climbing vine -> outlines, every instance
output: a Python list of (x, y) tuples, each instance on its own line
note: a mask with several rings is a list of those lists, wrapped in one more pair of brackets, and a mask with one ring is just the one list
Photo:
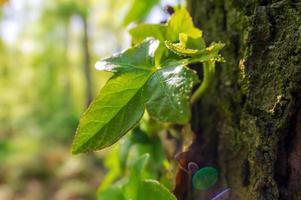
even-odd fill
[[(191, 104), (197, 102), (208, 86), (213, 76), (215, 68), (215, 63), (224, 61), (219, 52), (225, 45), (221, 43), (213, 43), (207, 46), (202, 36), (202, 31), (194, 26), (190, 16), (186, 9), (180, 8), (175, 11), (166, 24), (142, 24), (135, 27), (130, 30), (133, 46), (116, 55), (98, 61), (94, 67), (98, 70), (112, 72), (113, 76), (108, 81), (86, 111), (82, 116), (72, 145), (72, 153), (75, 154), (99, 150), (109, 147), (130, 131), (133, 135), (131, 140), (122, 146), (124, 152), (128, 152), (131, 143), (141, 139), (141, 131), (153, 126), (151, 132), (167, 129), (174, 124), (184, 125), (189, 122), (191, 115)], [(149, 153), (141, 156), (132, 164), (128, 181), (118, 188), (111, 189), (115, 195), (120, 195), (120, 199), (177, 199), (158, 181), (142, 178), (143, 170), (149, 159)], [(217, 173), (213, 168), (209, 167), (195, 173), (193, 181), (194, 186), (200, 189), (205, 188), (216, 181)], [(203, 77), (201, 81), (196, 72), (188, 67), (194, 63), (203, 63)], [(196, 178), (211, 171), (212, 181), (207, 183)], [(155, 138), (145, 134), (145, 142)], [(151, 193), (151, 197), (147, 197), (147, 193)], [(125, 193), (120, 191), (130, 191)], [(107, 194), (111, 192), (108, 189)]]

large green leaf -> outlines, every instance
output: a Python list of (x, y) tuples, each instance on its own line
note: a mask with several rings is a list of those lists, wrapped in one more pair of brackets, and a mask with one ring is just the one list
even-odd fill
[(141, 90), (151, 75), (151, 72), (142, 70), (135, 70), (137, 71), (128, 72), (117, 76), (113, 76), (106, 84), (99, 94), (89, 107), (88, 109), (83, 115), (80, 120), (79, 126), (72, 146), (72, 152), (75, 153), (86, 152), (101, 149), (110, 146), (137, 124), (144, 112), (144, 104), (146, 100), (142, 95)]
[(198, 77), (195, 72), (185, 67), (181, 64), (179, 65), (175, 64), (174, 66), (163, 68), (154, 73), (150, 79), (147, 84), (146, 90), (144, 92), (149, 95), (151, 94), (150, 98), (147, 103), (147, 108), (148, 112), (151, 116), (156, 118), (162, 121), (178, 123), (179, 124), (184, 124), (188, 122), (190, 118), (191, 114), (190, 103), (190, 96), (192, 87), (198, 82)]
[(153, 180), (145, 180), (141, 182), (139, 186), (138, 196), (137, 200), (176, 200), (176, 197), (166, 188), (161, 184), (157, 181)]
[(143, 114), (146, 100), (142, 94), (142, 89), (155, 69), (154, 62), (154, 54), (159, 44), (157, 40), (149, 39), (139, 45), (129, 49), (120, 54), (111, 57), (99, 62), (96, 67), (101, 70), (111, 71), (116, 73), (106, 84), (99, 94), (86, 111), (81, 118), (72, 147), (72, 152), (75, 153), (86, 152), (101, 149), (111, 145), (137, 124)]
[(130, 48), (123, 52), (97, 62), (95, 66), (97, 70), (110, 71), (110, 72), (119, 73), (136, 70), (152, 70), (155, 68), (154, 55), (159, 45), (159, 41), (149, 38), (132, 48)]

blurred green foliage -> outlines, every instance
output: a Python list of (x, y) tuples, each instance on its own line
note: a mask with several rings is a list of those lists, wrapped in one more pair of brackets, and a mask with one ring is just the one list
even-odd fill
[(124, 18), (123, 24), (126, 25), (127, 25), (132, 22), (141, 22), (148, 14), (154, 5), (155, 5), (160, 1), (158, 0), (133, 0), (132, 4), (129, 10)]
[[(57, 200), (82, 199), (119, 199), (132, 197), (134, 188), (133, 179), (142, 181), (150, 190), (155, 183), (143, 182), (147, 179), (156, 179), (171, 190), (172, 168), (165, 154), (159, 133), (163, 126), (152, 121), (153, 126), (145, 128), (149, 123), (143, 127), (135, 129), (119, 143), (103, 152), (95, 153), (83, 156), (71, 156), (69, 149), (79, 118), (86, 107), (87, 92), (87, 82), (84, 69), (85, 57), (85, 50), (84, 45), (88, 45), (90, 66), (88, 72), (92, 82), (91, 89), (95, 95), (111, 75), (110, 73), (98, 72), (94, 69), (94, 64), (99, 57), (105, 57), (128, 46), (129, 42), (124, 25), (133, 21), (140, 22), (147, 17), (153, 6), (158, 5), (159, 1), (90, 0), (86, 1), (76, 0), (11, 0), (1, 6), (0, 71), (0, 160), (2, 164), (0, 168), (0, 199), (14, 200), (51, 199)], [(85, 30), (88, 34), (88, 41), (84, 41)], [(142, 164), (141, 168), (133, 166)], [(144, 116), (145, 121), (151, 120)]]

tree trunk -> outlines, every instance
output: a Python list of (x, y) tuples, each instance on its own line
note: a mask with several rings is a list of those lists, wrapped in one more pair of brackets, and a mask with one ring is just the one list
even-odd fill
[(197, 136), (196, 142), (202, 145), (201, 151), (194, 153), (195, 159), (205, 161), (200, 165), (208, 165), (215, 166), (220, 173), (219, 182), (215, 187), (203, 193), (197, 192), (197, 196), (207, 200), (223, 188), (229, 187), (232, 191), (232, 199), (251, 200), (255, 199), (270, 200), (288, 200), (301, 199), (301, 2), (297, 0), (244, 0), (188, 0), (188, 7), (193, 17), (194, 23), (203, 30), (206, 41), (222, 41), (227, 45), (221, 54), (226, 58), (226, 63), (217, 65), (214, 80), (200, 101), (193, 108), (192, 128)]
[(86, 82), (86, 107), (88, 107), (91, 102), (92, 102), (93, 98), (92, 81), (90, 69), (90, 55), (89, 42), (88, 25), (87, 16), (82, 16), (83, 24), (83, 53), (84, 57), (83, 58), (84, 60), (83, 65), (83, 69)]

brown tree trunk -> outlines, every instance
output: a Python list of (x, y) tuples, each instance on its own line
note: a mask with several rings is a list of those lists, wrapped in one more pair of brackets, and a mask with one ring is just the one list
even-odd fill
[(232, 199), (251, 200), (255, 199), (270, 200), (288, 200), (301, 199), (301, 2), (297, 0), (244, 0), (188, 0), (188, 7), (193, 17), (195, 24), (203, 30), (206, 41), (221, 41), (227, 44), (222, 53), (228, 62), (217, 66), (214, 80), (204, 96), (193, 109), (192, 129), (198, 136), (195, 142), (200, 143), (201, 149), (198, 153), (194, 153), (194, 159), (204, 161), (199, 165), (208, 165), (215, 166), (220, 172), (219, 183), (213, 188), (204, 192), (194, 192), (199, 197), (193, 199), (208, 199), (222, 189), (228, 187), (232, 189)]
[(86, 82), (86, 104), (87, 108), (88, 106), (91, 102), (93, 99), (92, 81), (90, 69), (90, 55), (89, 44), (88, 25), (87, 17), (85, 16), (82, 17), (83, 23), (83, 52), (84, 58), (83, 69)]

